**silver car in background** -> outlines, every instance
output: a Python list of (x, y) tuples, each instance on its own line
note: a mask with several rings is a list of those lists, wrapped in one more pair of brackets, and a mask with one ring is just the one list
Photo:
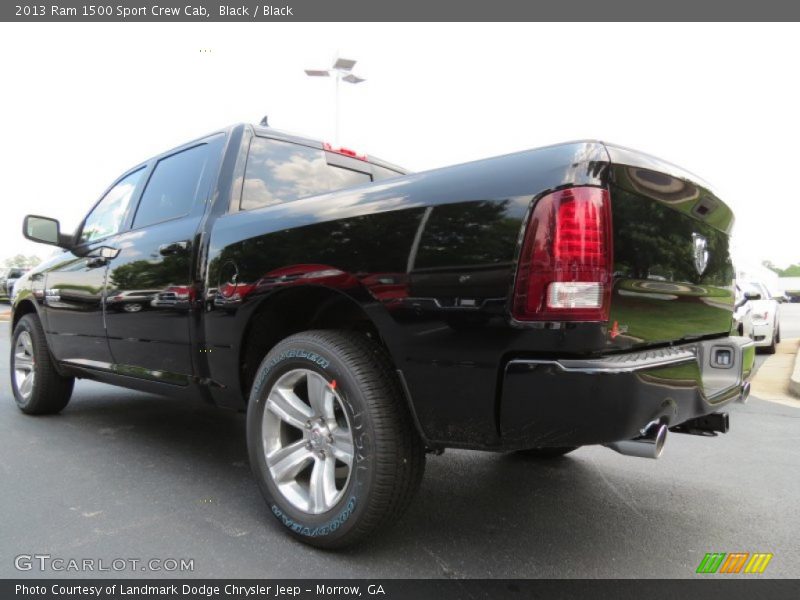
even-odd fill
[(8, 267), (0, 269), (0, 295), (12, 297), (13, 287), (17, 280), (30, 270), (28, 267)]

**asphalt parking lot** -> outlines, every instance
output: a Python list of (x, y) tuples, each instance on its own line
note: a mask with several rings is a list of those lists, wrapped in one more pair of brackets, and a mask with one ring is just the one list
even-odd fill
[[(16, 409), (8, 387), (8, 324), (0, 323), (0, 552), (0, 577), (61, 576), (65, 573), (15, 570), (16, 555), (44, 553), (63, 558), (194, 559), (193, 577), (366, 577), (691, 577), (706, 552), (770, 552), (775, 555), (762, 578), (800, 576), (800, 409), (752, 398), (747, 405), (731, 405), (731, 433), (712, 439), (674, 434), (668, 440), (663, 457), (657, 461), (625, 457), (601, 447), (584, 448), (562, 459), (545, 463), (508, 456), (456, 450), (430, 457), (421, 490), (407, 515), (392, 530), (359, 549), (338, 553), (316, 551), (286, 537), (272, 520), (248, 471), (243, 415), (83, 381), (77, 384), (71, 405), (58, 417), (27, 417)], [(800, 305), (783, 305), (783, 337), (800, 337)], [(101, 575), (164, 577), (170, 573), (125, 571)]]

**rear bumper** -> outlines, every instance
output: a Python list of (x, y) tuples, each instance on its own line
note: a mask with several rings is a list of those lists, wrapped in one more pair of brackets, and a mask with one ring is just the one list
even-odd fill
[(753, 332), (754, 344), (758, 347), (769, 346), (772, 344), (774, 332), (774, 323), (761, 323), (753, 325)]
[[(592, 360), (544, 359), (513, 359), (507, 365), (503, 376), (500, 413), (500, 424), (504, 445), (510, 449), (549, 446), (569, 446), (607, 443), (635, 438), (648, 423), (659, 421), (671, 427), (690, 419), (717, 411), (726, 404), (741, 397), (753, 368), (755, 349), (751, 339), (743, 337), (728, 337), (669, 348), (617, 355)], [(727, 351), (730, 365), (718, 364)]]

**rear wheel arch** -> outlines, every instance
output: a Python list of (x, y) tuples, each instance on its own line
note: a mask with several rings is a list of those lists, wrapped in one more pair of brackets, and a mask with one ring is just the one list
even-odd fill
[(355, 331), (382, 347), (385, 351), (400, 386), (405, 403), (418, 433), (425, 442), (426, 446), (431, 446), (419, 420), (410, 390), (398, 366), (398, 362), (382, 334), (384, 327), (379, 326), (374, 318), (356, 298), (340, 291), (320, 286), (302, 286), (277, 292), (263, 299), (249, 316), (240, 341), (238, 357), (240, 392), (244, 403), (248, 403), (254, 378), (262, 360), (272, 348), (284, 339), (297, 333), (312, 330), (326, 330)]
[(249, 316), (240, 340), (238, 354), (239, 374), (242, 397), (247, 401), (255, 374), (264, 356), (283, 339), (293, 334), (314, 329), (331, 329), (357, 331), (383, 347), (391, 357), (391, 353), (382, 338), (379, 328), (361, 304), (354, 298), (340, 291), (320, 286), (303, 286), (280, 291), (265, 297)]

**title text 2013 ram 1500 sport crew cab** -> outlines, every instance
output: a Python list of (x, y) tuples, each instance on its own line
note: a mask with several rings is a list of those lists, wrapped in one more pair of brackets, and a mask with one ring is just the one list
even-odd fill
[(266, 128), (238, 124), (148, 160), (122, 175), (101, 197), (72, 236), (60, 232), (57, 220), (28, 215), (23, 235), (65, 249), (19, 281), (12, 316), (11, 384), (18, 407), (28, 414), (56, 413), (67, 406), (76, 376), (173, 396), (199, 398), (223, 407), (247, 410), (247, 439), (252, 469), (270, 510), (284, 528), (307, 543), (328, 548), (351, 544), (397, 518), (410, 502), (422, 476), (426, 451), (449, 447), (522, 452), (539, 457), (559, 456), (582, 445), (604, 444), (624, 454), (658, 457), (668, 430), (704, 434), (728, 430), (726, 403), (746, 399), (755, 350), (746, 338), (732, 336), (733, 272), (729, 254), (730, 209), (695, 176), (651, 156), (596, 141), (568, 143), (415, 174), (352, 152)]

